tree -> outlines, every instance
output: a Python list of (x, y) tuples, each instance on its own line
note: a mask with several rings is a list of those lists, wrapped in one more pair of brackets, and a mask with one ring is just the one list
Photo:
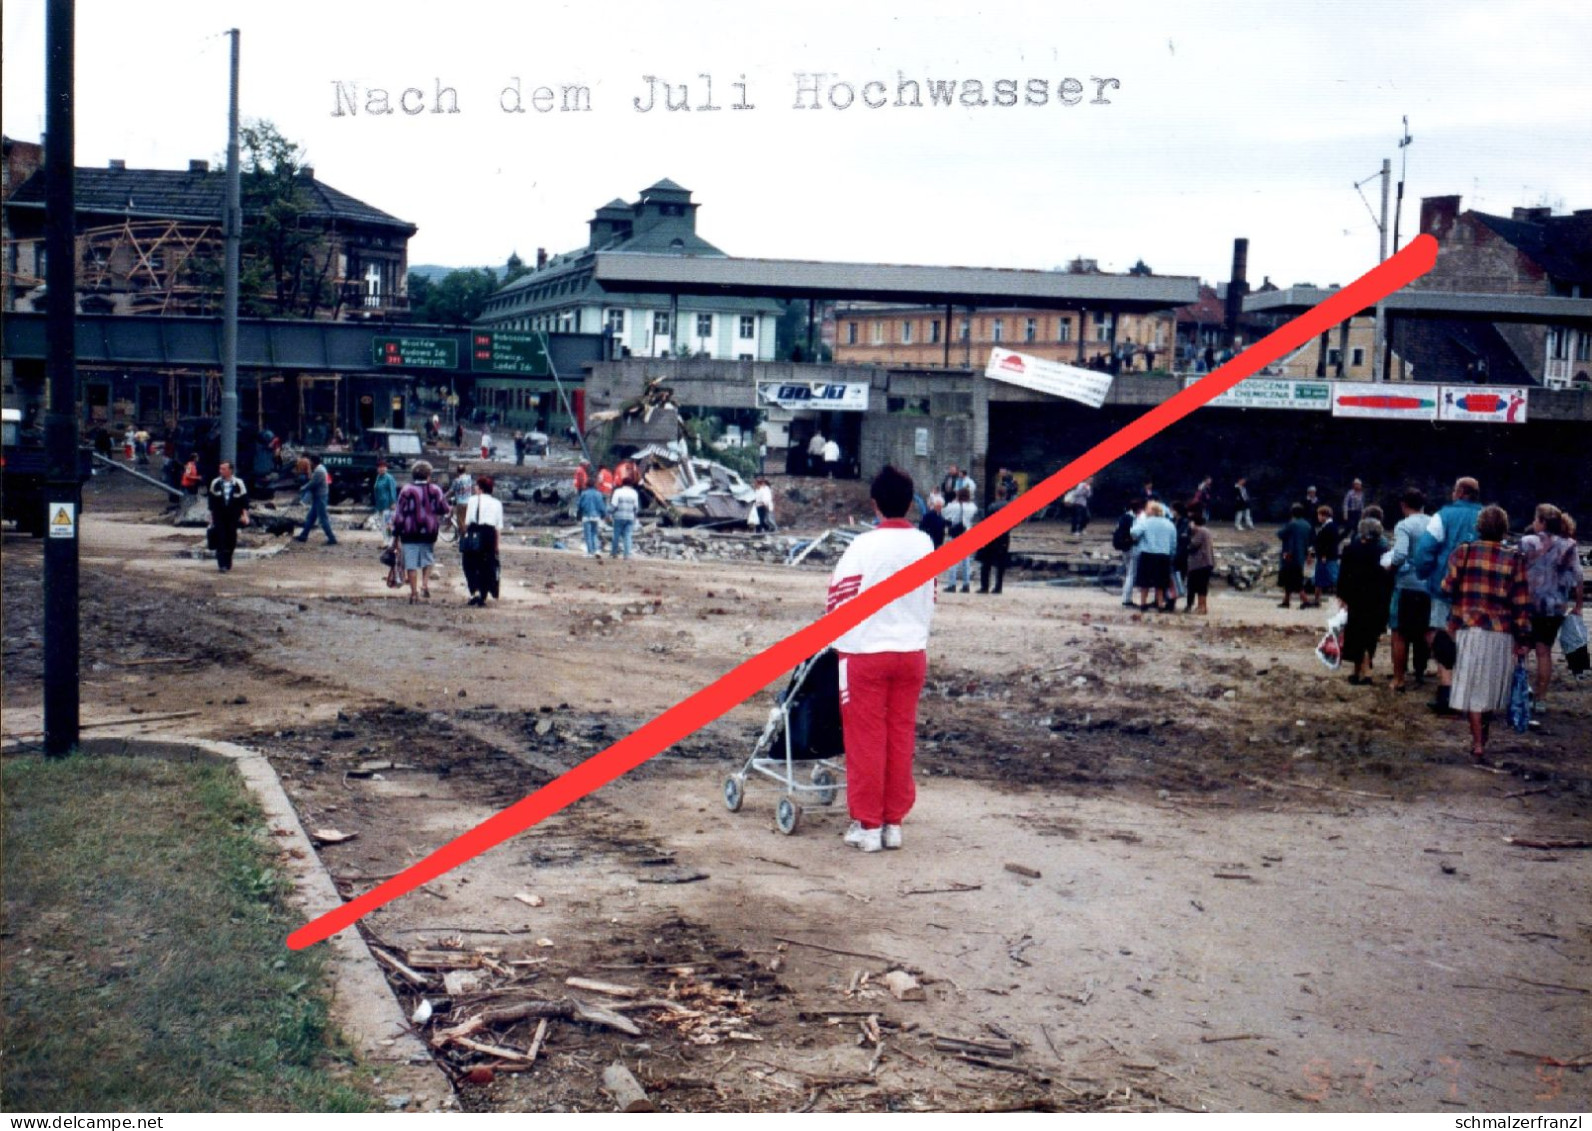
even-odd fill
[(302, 149), (285, 138), (269, 120), (251, 119), (241, 127), (241, 199), (244, 221), (241, 245), (240, 313), (314, 318), (317, 309), (340, 305), (332, 286), (332, 269), (335, 256), (331, 230), (309, 215), (313, 206), (301, 177)]
[(419, 275), (411, 273), (409, 280), (410, 309), (413, 320), (424, 323), (466, 325), (474, 322), (484, 310), (486, 302), (498, 287), (496, 275), (489, 268), (453, 270), (439, 282), (433, 283)]

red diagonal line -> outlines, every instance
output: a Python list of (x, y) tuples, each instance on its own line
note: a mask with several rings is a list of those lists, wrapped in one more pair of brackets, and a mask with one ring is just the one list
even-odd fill
[(359, 918), (462, 864), (600, 788), (733, 708), (894, 600), (900, 598), (1055, 501), (1064, 492), (1270, 363), (1431, 270), (1438, 245), (1430, 235), (1419, 235), (1402, 251), (1195, 383), (1153, 408), (960, 536), (744, 662), (620, 740), (368, 892), (311, 921), (287, 937), (289, 947), (301, 950), (355, 923)]

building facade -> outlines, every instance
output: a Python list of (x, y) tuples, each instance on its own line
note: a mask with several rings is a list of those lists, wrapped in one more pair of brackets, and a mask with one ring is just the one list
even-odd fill
[(834, 356), (837, 364), (875, 364), (906, 368), (938, 368), (983, 369), (994, 346), (1068, 364), (1104, 366), (1115, 357), (1123, 370), (1147, 372), (1171, 367), (1171, 345), (1176, 335), (1171, 312), (1144, 314), (1009, 308), (951, 309), (948, 318), (945, 308), (852, 304), (837, 307), (834, 317)]
[(536, 269), (495, 292), (475, 325), (492, 329), (610, 334), (615, 356), (696, 357), (737, 361), (769, 361), (776, 356), (775, 330), (782, 304), (768, 299), (683, 296), (672, 302), (669, 296), (610, 292), (592, 278), (597, 252), (624, 252), (722, 258), (726, 254), (696, 233), (696, 204), (687, 190), (666, 179), (644, 189), (634, 204), (616, 199), (598, 209), (588, 224), (590, 233), (587, 246), (548, 258), (539, 255)]
[[(1436, 238), (1440, 247), (1434, 269), (1410, 285), (1413, 289), (1576, 298), (1592, 297), (1592, 208), (1557, 216), (1547, 207), (1514, 208), (1509, 217), (1462, 210), (1460, 195), (1423, 198), (1420, 230)], [(1503, 385), (1543, 385), (1550, 388), (1592, 388), (1592, 330), (1572, 325), (1408, 320), (1396, 324), (1395, 342), (1417, 381), (1465, 381)]]

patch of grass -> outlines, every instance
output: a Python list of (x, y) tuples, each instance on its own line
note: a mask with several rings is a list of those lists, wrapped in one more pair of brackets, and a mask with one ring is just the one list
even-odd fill
[(4, 1064), (0, 1103), (6, 1110), (365, 1111), (375, 1106), (330, 1029), (321, 949), (289, 952), (282, 941), (298, 921), (283, 901), (290, 884), (273, 861), (260, 813), (230, 764), (80, 755), (60, 760), (9, 758), (0, 769), (4, 813), (3, 924), (0, 928), (0, 984)]

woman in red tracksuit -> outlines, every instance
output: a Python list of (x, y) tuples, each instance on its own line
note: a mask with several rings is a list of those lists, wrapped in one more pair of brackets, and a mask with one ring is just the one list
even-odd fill
[[(917, 707), (926, 672), (926, 647), (934, 607), (935, 585), (933, 578), (889, 604), (837, 639), (842, 719), (846, 751), (847, 801), (852, 820), (845, 842), (868, 852), (902, 847), (901, 825), (916, 799), (912, 773)], [(828, 593), (827, 608), (830, 612), (933, 550), (931, 538), (904, 519), (914, 497), (911, 477), (887, 465), (872, 482), (871, 496), (881, 520), (877, 528), (854, 539), (835, 568)]]

